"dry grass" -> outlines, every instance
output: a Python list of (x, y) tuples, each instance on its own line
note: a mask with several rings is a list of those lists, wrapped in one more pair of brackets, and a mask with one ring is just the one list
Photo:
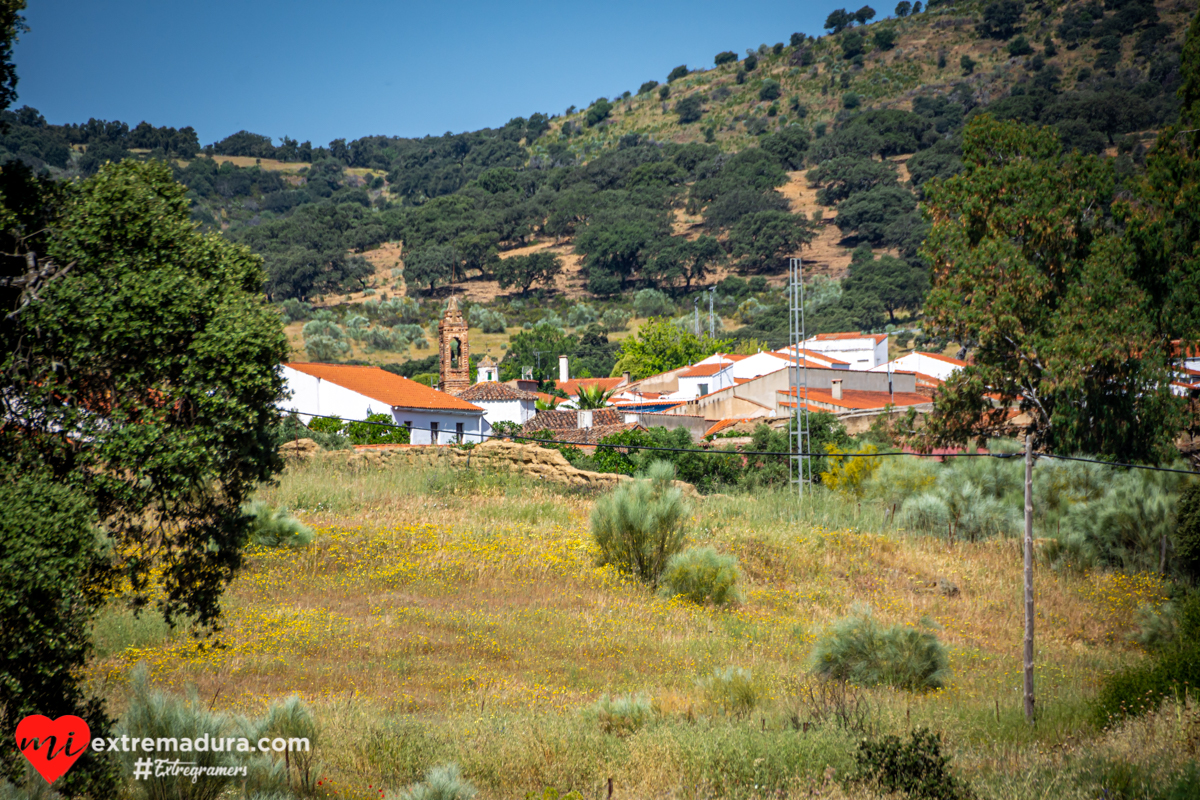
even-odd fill
[[(1020, 695), (1020, 553), (1015, 541), (955, 544), (885, 530), (879, 511), (825, 494), (812, 495), (803, 507), (783, 494), (708, 498), (693, 511), (692, 540), (738, 556), (747, 580), (746, 603), (726, 612), (657, 597), (609, 568), (598, 568), (586, 528), (591, 497), (508, 475), (383, 470), (350, 472), (320, 463), (291, 469), (261, 499), (289, 506), (319, 534), (307, 550), (255, 550), (227, 595), (222, 647), (199, 650), (184, 637), (116, 648), (93, 668), (95, 686), (121, 703), (123, 681), (135, 663), (146, 663), (158, 684), (180, 690), (193, 685), (220, 707), (244, 711), (297, 691), (312, 704), (327, 733), (340, 738), (322, 755), (343, 796), (367, 796), (365, 785), (399, 787), (441, 760), (458, 760), (487, 797), (511, 797), (552, 784), (602, 797), (604, 780), (615, 775), (626, 796), (758, 795), (731, 777), (762, 769), (761, 784), (799, 796), (822, 785), (828, 767), (843, 775), (851, 767), (852, 737), (829, 728), (800, 737), (787, 720), (800, 712), (809, 648), (824, 626), (863, 602), (885, 623), (933, 621), (951, 653), (952, 681), (946, 689), (920, 697), (882, 688), (868, 692), (883, 730), (898, 731), (924, 724), (943, 731), (956, 766), (987, 797), (1068, 796), (1063, 759), (1120, 752), (1135, 734), (1121, 731), (1102, 737), (1084, 721), (1087, 700), (1101, 674), (1141, 658), (1123, 640), (1137, 604), (1162, 600), (1162, 587), (1154, 577), (1080, 576), (1038, 569), (1038, 700), (1041, 723), (1035, 732), (1023, 725)], [(729, 665), (750, 668), (765, 700), (748, 721), (713, 716), (694, 685), (697, 678)], [(654, 698), (659, 721), (627, 739), (600, 734), (581, 711), (605, 693), (645, 692)], [(948, 578), (961, 589), (955, 598), (936, 590), (937, 578)]]

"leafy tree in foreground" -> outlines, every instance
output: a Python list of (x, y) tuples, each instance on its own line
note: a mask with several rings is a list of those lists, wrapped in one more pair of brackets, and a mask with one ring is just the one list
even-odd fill
[(1181, 422), (1179, 406), (1169, 393), (1168, 344), (1156, 330), (1155, 275), (1140, 274), (1130, 246), (1109, 229), (1097, 211), (1110, 205), (1114, 180), (1110, 163), (1092, 156), (1063, 154), (1055, 132), (981, 116), (971, 121), (963, 135), (963, 173), (946, 181), (932, 180), (925, 187), (932, 227), (923, 250), (933, 269), (933, 284), (924, 312), (933, 330), (942, 336), (977, 345), (974, 363), (954, 375), (941, 390), (930, 430), (936, 440), (961, 442), (1007, 417), (1005, 405), (993, 408), (984, 393), (996, 393), (1029, 415), (1036, 446), (1056, 452), (1087, 452), (1134, 460), (1164, 459)]
[[(1, 295), (6, 315), (0, 323), (0, 458), (6, 514), (25, 505), (32, 513), (3, 532), (4, 569), (32, 557), (64, 601), (52, 633), (19, 607), (5, 606), (0, 631), (22, 641), (4, 652), (30, 656), (53, 640), (61, 643), (58, 665), (68, 669), (84, 656), (85, 627), (99, 595), (121, 580), (135, 608), (154, 602), (169, 623), (185, 618), (210, 629), (219, 621), (221, 593), (239, 569), (249, 521), (241, 509), (252, 489), (281, 467), (274, 445), (275, 404), (284, 388), (276, 368), (289, 352), (278, 317), (264, 301), (262, 263), (245, 248), (197, 231), (190, 220), (186, 189), (173, 181), (167, 164), (126, 162), (101, 168), (94, 178), (66, 187), (41, 184), (12, 163), (2, 170), (4, 247), (3, 274), (33, 277), (35, 287), (6, 287)], [(9, 663), (0, 679), (0, 706), (10, 715), (47, 692), (60, 699), (37, 710), (68, 712), (81, 691), (50, 665), (13, 672)], [(35, 589), (34, 571), (26, 571), (20, 592), (3, 592), (10, 600)], [(104, 779), (100, 767), (72, 772), (71, 780)], [(101, 551), (96, 526), (101, 524), (108, 540)], [(97, 714), (93, 732), (99, 736), (105, 723)], [(93, 797), (114, 794), (97, 787)]]

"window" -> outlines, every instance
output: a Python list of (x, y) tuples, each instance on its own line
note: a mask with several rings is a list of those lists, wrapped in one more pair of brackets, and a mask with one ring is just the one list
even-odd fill
[(698, 391), (701, 396), (708, 394), (708, 384), (702, 384), (704, 383), (698, 385)]
[(460, 444), (463, 440), (464, 428), (464, 424), (459, 421), (456, 425), (456, 441)]
[(438, 444), (438, 422), (430, 422), (431, 442), (433, 444)]

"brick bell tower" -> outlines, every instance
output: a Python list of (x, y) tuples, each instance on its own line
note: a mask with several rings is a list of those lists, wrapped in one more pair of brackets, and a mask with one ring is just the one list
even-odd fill
[(468, 325), (459, 309), (456, 297), (451, 297), (445, 313), (438, 326), (440, 345), (440, 391), (455, 394), (470, 387)]

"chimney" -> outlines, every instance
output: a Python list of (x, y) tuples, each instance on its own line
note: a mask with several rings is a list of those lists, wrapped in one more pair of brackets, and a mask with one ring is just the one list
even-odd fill
[(580, 429), (585, 429), (593, 427), (593, 410), (577, 410), (577, 427)]
[(631, 371), (625, 371), (622, 373), (623, 379), (625, 384), (629, 384), (631, 381)]
[(568, 356), (564, 355), (559, 355), (559, 381), (564, 382), (569, 381), (569, 367)]
[(833, 379), (831, 382), (831, 386), (832, 396), (834, 400), (841, 400), (843, 397), (842, 387), (843, 379)]

